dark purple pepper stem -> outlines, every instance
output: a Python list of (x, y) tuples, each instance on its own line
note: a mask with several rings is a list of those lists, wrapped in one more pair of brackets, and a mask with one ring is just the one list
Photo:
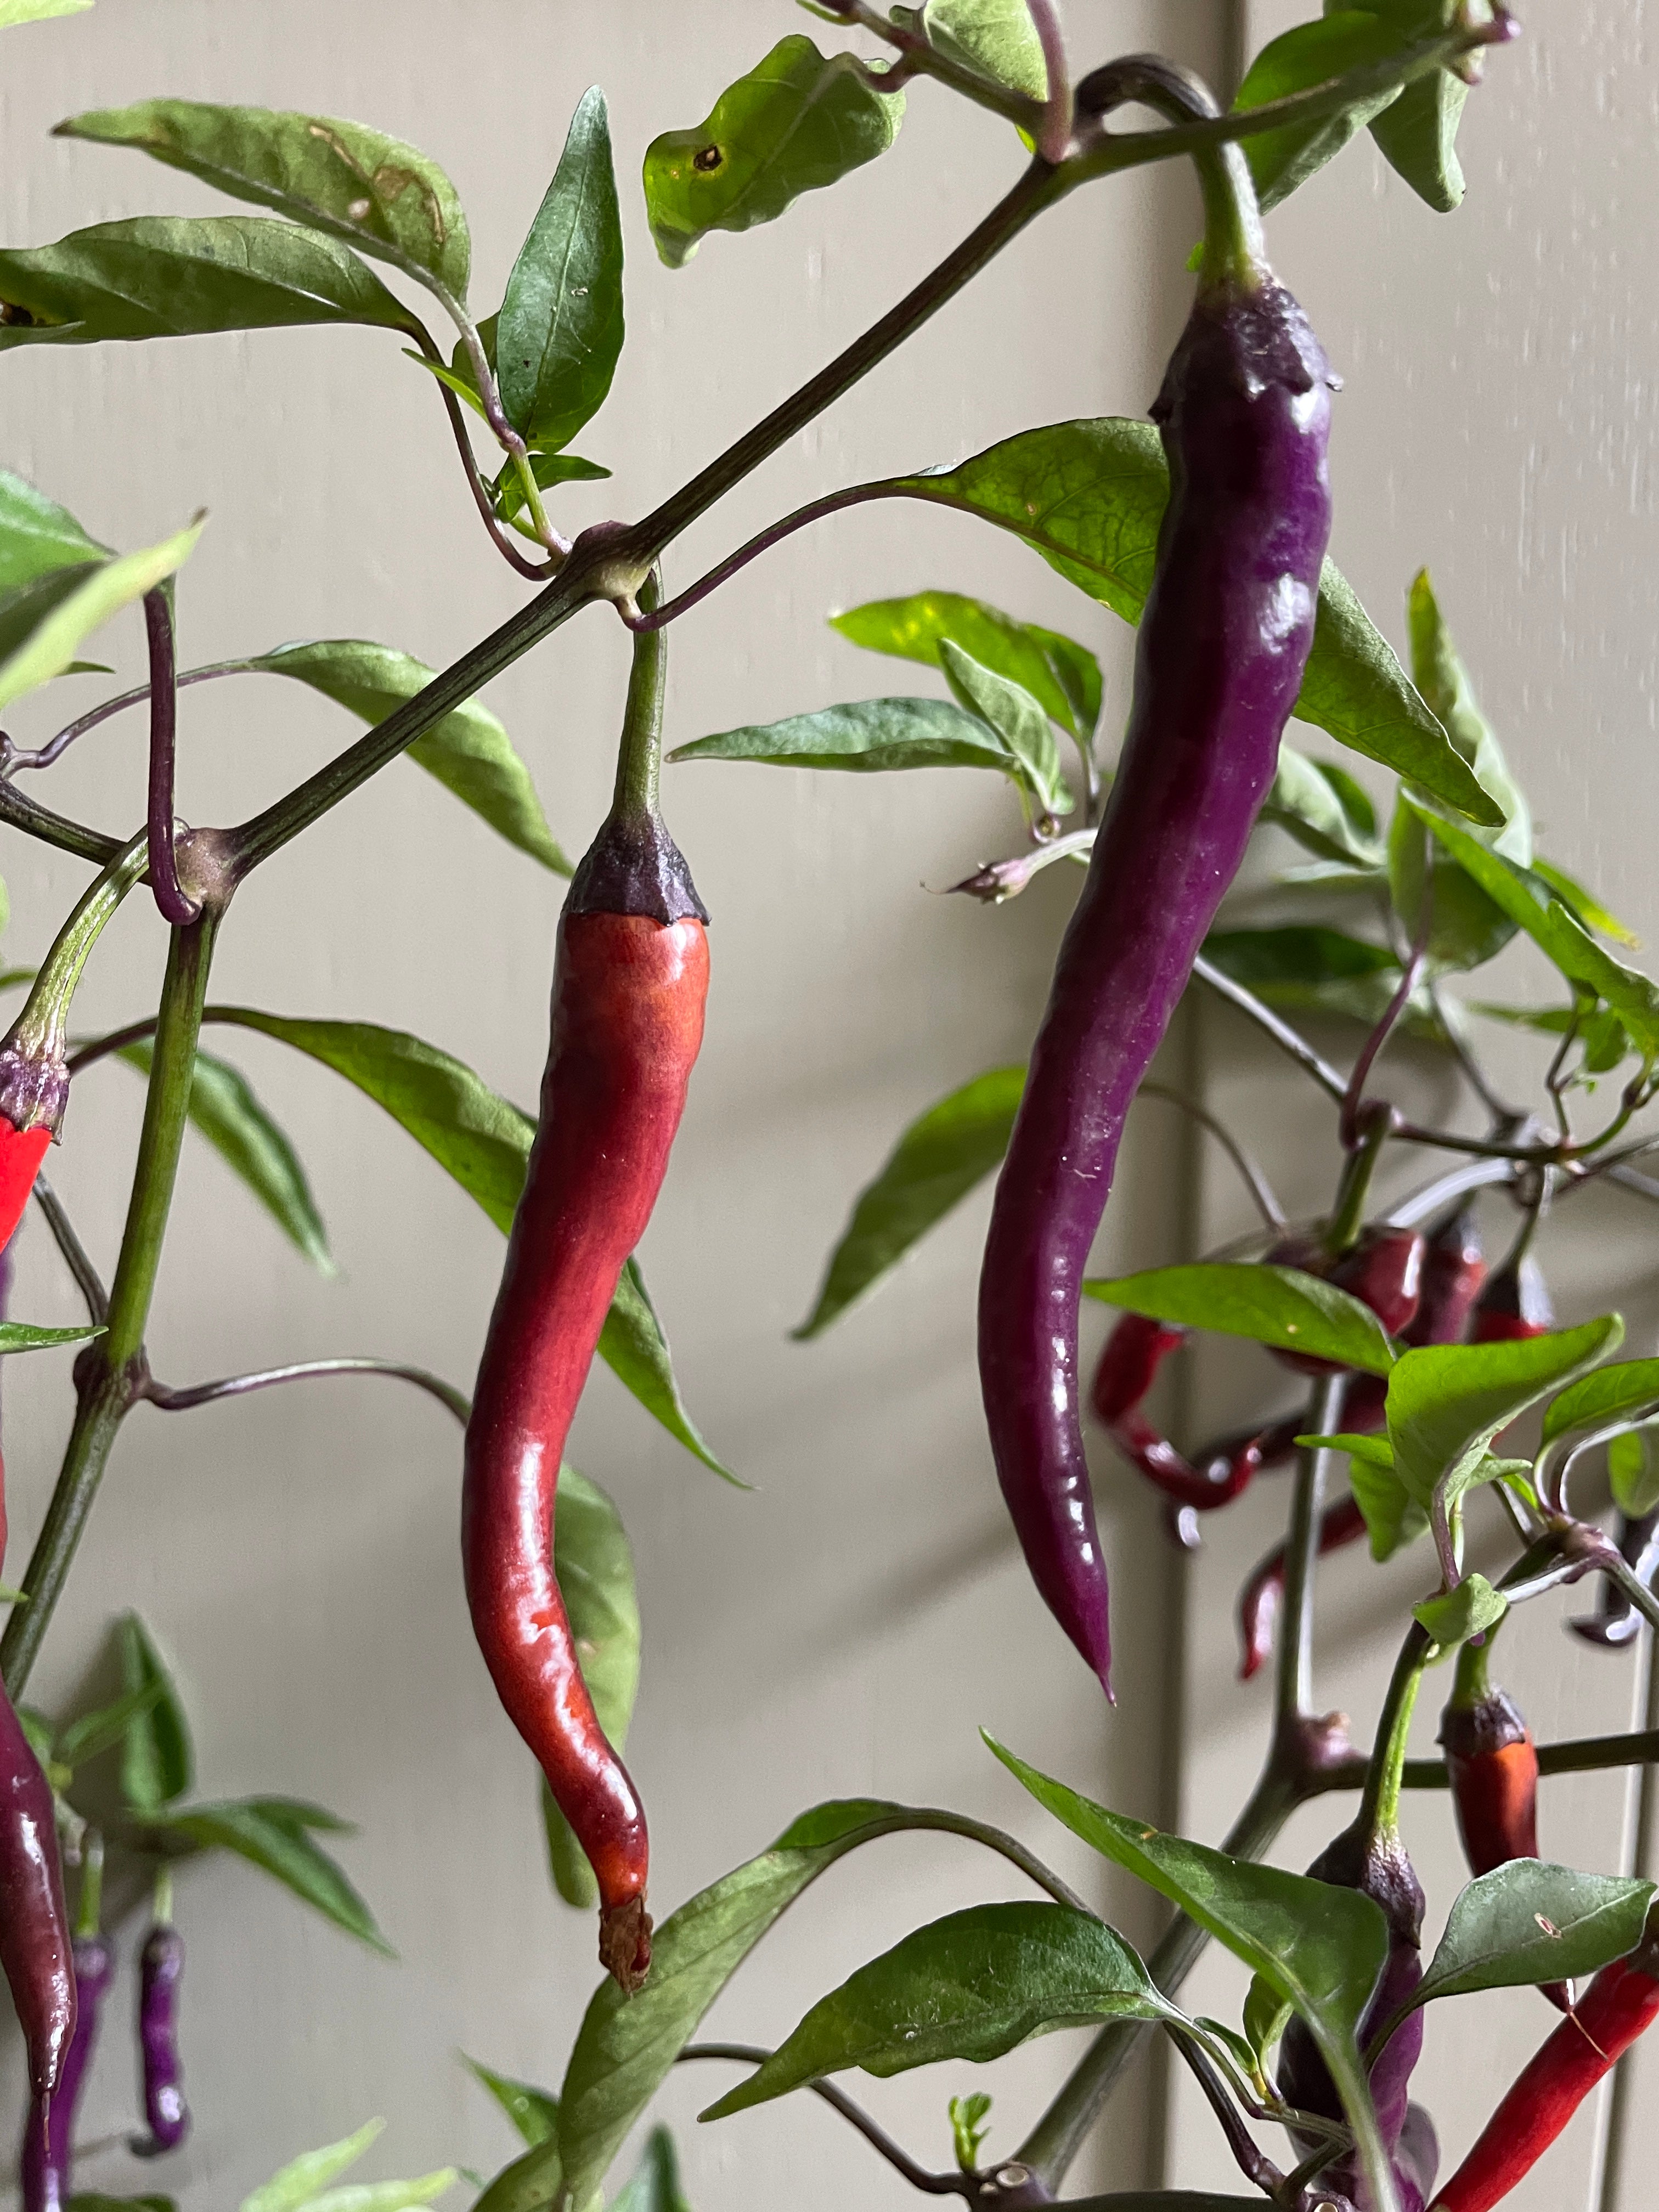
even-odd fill
[(173, 1926), (160, 1920), (150, 1928), (141, 1954), (138, 2027), (143, 2063), (143, 2094), (149, 2138), (131, 2138), (129, 2148), (140, 2157), (154, 2157), (179, 2148), (188, 2136), (192, 2122), (183, 2093), (183, 2075), (178, 2041), (178, 2002), (185, 1954), (182, 1939)]
[(174, 805), (177, 703), (176, 665), (170, 593), (167, 585), (146, 592), (143, 601), (149, 659), (150, 732), (148, 795), (149, 865), (151, 884), (157, 908), (169, 926), (185, 927), (198, 918), (200, 906), (183, 892), (176, 870)]
[[(1078, 1317), (1082, 1273), (1108, 1197), (1127, 1112), (1164, 1032), (1277, 770), (1278, 749), (1311, 644), (1320, 571), (1329, 532), (1328, 362), (1301, 310), (1259, 258), (1259, 228), (1247, 169), (1229, 154), (1206, 165), (1206, 261), (1197, 302), (1153, 409), (1170, 463), (1170, 494), (1139, 636), (1130, 726), (1083, 892), (1066, 935), (996, 1197), (981, 1283), (978, 1355), (997, 1474), (1038, 1589), (1110, 1695), (1108, 1595), (1078, 1410)], [(1130, 97), (1191, 111), (1192, 100), (1137, 61), (1085, 81), (1079, 107), (1093, 114)]]
[(9, 1698), (0, 1692), (0, 1959), (27, 2046), (31, 2092), (38, 2100), (53, 2093), (64, 2069), (76, 2018), (69, 1926), (61, 1875), (53, 1795)]
[(81, 2090), (97, 2035), (102, 2004), (114, 1977), (113, 1948), (100, 1936), (76, 1937), (72, 1947), (76, 2006), (74, 2028), (55, 2094), (32, 2098), (20, 2164), (22, 2212), (62, 2212), (70, 2197), (73, 2132)]

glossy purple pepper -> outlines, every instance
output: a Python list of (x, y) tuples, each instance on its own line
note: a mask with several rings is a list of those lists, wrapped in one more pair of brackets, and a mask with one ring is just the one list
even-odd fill
[(76, 1937), (73, 1955), (76, 2002), (75, 2025), (55, 2093), (46, 2100), (38, 2094), (32, 2098), (20, 2163), (22, 2212), (64, 2212), (71, 2195), (70, 2174), (74, 2127), (80, 2094), (96, 2039), (102, 2005), (115, 1975), (113, 1949), (101, 1936)]
[(178, 2031), (178, 2004), (185, 1949), (176, 1928), (158, 1923), (149, 1932), (140, 1958), (139, 2032), (148, 2138), (132, 2137), (128, 2147), (139, 2157), (155, 2157), (180, 2148), (191, 2132), (191, 2115), (185, 2100)]
[(0, 1957), (27, 2048), (31, 2093), (37, 2100), (50, 2095), (58, 2086), (75, 2031), (76, 2011), (70, 1931), (63, 1887), (52, 1791), (8, 1697), (0, 1689)]
[[(1327, 465), (1330, 379), (1327, 360), (1301, 309), (1266, 265), (1249, 173), (1236, 147), (1222, 147), (1200, 168), (1206, 204), (1206, 257), (1197, 301), (1153, 408), (1170, 465), (1170, 491), (1138, 641), (1132, 717), (1084, 889), (1065, 936), (994, 1207), (980, 1289), (978, 1364), (997, 1476), (1038, 1590), (1110, 1695), (1107, 1586), (1079, 1415), (1079, 1307), (1083, 1272), (1109, 1192), (1123, 1124), (1276, 774), (1280, 737), (1298, 691), (1310, 646), (1331, 510)], [(1083, 118), (1138, 100), (1188, 120), (1217, 112), (1206, 91), (1170, 64), (1137, 57), (1086, 78), (1077, 94)]]

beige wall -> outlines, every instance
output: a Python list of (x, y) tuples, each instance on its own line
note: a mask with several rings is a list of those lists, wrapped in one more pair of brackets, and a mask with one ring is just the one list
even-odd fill
[[(1530, 793), (1547, 853), (1588, 877), (1652, 947), (1659, 925), (1650, 853), (1656, 782), (1652, 738), (1653, 380), (1656, 310), (1637, 241), (1656, 179), (1650, 129), (1655, 57), (1639, 40), (1640, 9), (1523, 8), (1527, 33), (1469, 104), (1462, 137), (1469, 198), (1455, 218), (1435, 217), (1362, 144), (1269, 221), (1273, 252), (1346, 377), (1332, 448), (1339, 514), (1332, 550), (1376, 617), (1401, 642), (1405, 587), (1425, 562), (1495, 726)], [(1248, 1785), (1268, 1692), (1235, 1684), (1231, 1612), (1236, 1583), (1273, 1535), (1284, 1492), (1263, 1485), (1197, 1565), (1190, 1590), (1184, 1814), (1192, 1832), (1212, 1838)], [(1542, 1739), (1628, 1726), (1639, 1662), (1593, 1653), (1559, 1626), (1592, 1602), (1583, 1592), (1531, 1607), (1504, 1637), (1501, 1669)], [(1654, 1215), (1638, 1201), (1578, 1197), (1559, 1216), (1546, 1252), (1564, 1319), (1621, 1308), (1637, 1353), (1655, 1345)], [(1350, 1552), (1327, 1571), (1319, 1698), (1370, 1728), (1407, 1605), (1427, 1586), (1420, 1557), (1381, 1572)], [(1453, 2004), (1432, 2011), (1421, 2080), (1454, 2160), (1553, 2018), (1529, 1994), (1486, 2000), (1475, 2035)], [(1319, 1203), (1330, 1115), (1227, 1020), (1206, 1022), (1214, 1103), (1263, 1133), (1268, 1159), (1295, 1205)], [(1623, 1778), (1596, 1776), (1546, 1784), (1540, 1822), (1545, 1853), (1613, 1872), (1625, 1863)], [(1595, 2203), (1595, 2112), (1587, 2112), (1510, 2200), (1517, 2212), (1579, 2212)], [(1431, 1938), (1463, 1877), (1444, 1798), (1410, 1802), (1406, 1832), (1428, 1891)], [(1225, 2186), (1232, 2172), (1195, 2094), (1177, 2088), (1174, 2179)], [(1641, 2057), (1633, 2168), (1616, 2212), (1651, 2203), (1653, 2051)], [(1548, 998), (1548, 970), (1519, 949), (1471, 995)], [(1238, 1388), (1262, 1389), (1260, 1368), (1212, 1361), (1206, 1411), (1238, 1416)], [(1302, 1814), (1280, 1847), (1283, 1863), (1302, 1866), (1340, 1822), (1328, 1806)], [(1518, 1088), (1538, 1077), (1540, 1057), (1482, 1024), (1482, 1042)], [(1196, 2009), (1236, 2002), (1225, 1965), (1210, 1960), (1189, 1988)], [(1251, 50), (1309, 10), (1259, 0), (1249, 8)], [(1431, 1749), (1444, 1678), (1431, 1679), (1413, 1745)], [(1214, 1188), (1206, 1237), (1238, 1226), (1232, 1190)], [(1447, 1093), (1420, 1065), (1411, 1076), (1426, 1097)], [(1497, 1206), (1486, 1217), (1494, 1243), (1506, 1226)]]
[[(1036, 1838), (1042, 1823), (977, 1745), (981, 1722), (1114, 1802), (1158, 1811), (1170, 1729), (1153, 1515), (1120, 1491), (1107, 1510), (1120, 1592), (1122, 1707), (1112, 1722), (1026, 1583), (990, 1475), (972, 1373), (972, 1285), (984, 1204), (969, 1205), (874, 1304), (815, 1349), (788, 1344), (851, 1197), (906, 1120), (958, 1080), (1023, 1051), (1066, 897), (1052, 880), (1002, 916), (923, 895), (1016, 836), (1012, 805), (988, 779), (822, 780), (707, 768), (672, 778), (669, 806), (717, 921), (712, 1024), (674, 1173), (643, 1254), (696, 1416), (755, 1492), (730, 1492), (665, 1441), (603, 1372), (583, 1405), (572, 1455), (618, 1498), (635, 1542), (648, 1642), (630, 1762), (651, 1802), (659, 1910), (726, 1870), (820, 1797), (881, 1792), (973, 1809)], [(371, 2172), (501, 2163), (511, 2141), (453, 2053), (554, 2084), (595, 1975), (592, 1929), (549, 1897), (528, 1762), (495, 1704), (466, 1626), (456, 1564), (456, 1435), (428, 1402), (381, 1386), (326, 1385), (176, 1419), (140, 1416), (125, 1433), (33, 1687), (55, 1705), (93, 1681), (111, 1615), (137, 1603), (179, 1662), (210, 1796), (277, 1788), (318, 1798), (362, 1823), (343, 1853), (404, 1961), (371, 1959), (238, 1863), (186, 1869), (178, 1911), (192, 1952), (185, 2022), (197, 2137), (162, 2172), (108, 2149), (82, 2164), (84, 2186), (174, 2189), (191, 2208), (230, 2204), (283, 2159), (380, 2112), (392, 2124)], [(481, 308), (493, 306), (583, 88), (606, 86), (623, 171), (632, 343), (606, 413), (581, 442), (617, 478), (560, 503), (570, 519), (641, 512), (873, 317), (958, 236), (1018, 166), (1007, 133), (924, 87), (892, 157), (752, 238), (714, 240), (682, 276), (655, 264), (633, 180), (647, 137), (689, 119), (801, 17), (787, 6), (423, 0), (103, 0), (91, 16), (6, 33), (0, 85), (5, 238), (32, 244), (96, 218), (225, 204), (138, 159), (46, 139), (64, 113), (162, 92), (348, 113), (410, 137), (450, 167), (473, 218)], [(444, 663), (520, 602), (475, 528), (432, 390), (385, 334), (351, 331), (10, 356), (4, 456), (118, 544), (149, 543), (204, 502), (213, 520), (179, 593), (187, 663), (313, 635), (367, 635)], [(250, 886), (226, 930), (217, 993), (289, 1012), (377, 1018), (432, 1036), (521, 1099), (537, 1083), (558, 884), (505, 851), (415, 769), (397, 767)], [(156, 1370), (179, 1381), (336, 1350), (399, 1354), (469, 1379), (501, 1253), (495, 1231), (372, 1107), (271, 1046), (234, 1048), (310, 1163), (342, 1269), (332, 1285), (309, 1277), (214, 1158), (191, 1148), (154, 1326)], [(1172, 173), (1133, 179), (1072, 204), (675, 553), (684, 580), (769, 516), (842, 481), (962, 455), (1030, 422), (1145, 406), (1182, 313), (1191, 188)], [(796, 540), (677, 632), (671, 721), (677, 738), (909, 683), (836, 641), (822, 617), (864, 597), (944, 583), (1073, 629), (1101, 648), (1121, 712), (1127, 653), (1113, 623), (1014, 544), (946, 518), (882, 509)], [(829, 1880), (754, 1962), (713, 2017), (718, 2033), (763, 2042), (907, 1925), (1011, 1885), (966, 1846), (897, 1842)], [(603, 811), (626, 660), (619, 629), (591, 615), (493, 687), (563, 840), (579, 851)], [(814, 2105), (696, 2130), (710, 2075), (668, 2093), (700, 2208), (899, 2203), (904, 2190)], [(234, 819), (343, 743), (343, 718), (275, 685), (187, 697), (180, 808), (196, 821)], [(82, 1086), (53, 1170), (94, 1252), (111, 1261), (141, 1092), (113, 1066)], [(68, 1413), (64, 1368), (42, 1358), (7, 1375), (15, 1572), (44, 1510)], [(1206, 0), (1073, 0), (1079, 61), (1158, 44), (1213, 69), (1224, 9)], [(1149, 1109), (1106, 1242), (1111, 1262), (1155, 1257), (1174, 1218), (1172, 1131)], [(58, 804), (119, 827), (142, 810), (141, 736), (130, 721), (95, 735), (52, 779)], [(156, 988), (162, 933), (137, 899), (102, 948), (80, 1009), (88, 1024), (131, 1017)], [(84, 872), (11, 838), (12, 959), (38, 955)], [(943, 2163), (952, 2073), (872, 2089), (870, 2100), (927, 2156)], [(83, 2117), (88, 2139), (112, 2137), (133, 2112), (125, 1982)], [(1076, 2044), (1060, 2037), (1012, 2063), (994, 2146), (1008, 2149)], [(1154, 2103), (1139, 2081), (1100, 2154), (1102, 2180), (1143, 2172)], [(65, 1320), (74, 1309), (44, 1236), (28, 1231), (18, 1310)], [(1054, 1858), (1143, 1937), (1149, 1910), (1049, 1836)], [(31, 705), (15, 733), (42, 734), (84, 685)], [(142, 665), (132, 620), (111, 641), (125, 675)]]

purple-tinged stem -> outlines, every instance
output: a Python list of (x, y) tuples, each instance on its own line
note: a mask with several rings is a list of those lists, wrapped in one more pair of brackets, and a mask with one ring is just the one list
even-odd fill
[(176, 863), (174, 803), (177, 713), (175, 660), (171, 605), (165, 586), (145, 593), (144, 605), (150, 672), (150, 723), (148, 812), (149, 878), (157, 908), (170, 927), (187, 927), (199, 916), (200, 906), (185, 894), (179, 882)]
[[(8, 739), (0, 773), (8, 778), (21, 771), (49, 769), (77, 738), (127, 708), (149, 701), (151, 687), (148, 683), (102, 702), (60, 731), (42, 747), (28, 750), (11, 749)], [(174, 675), (174, 690), (225, 675), (249, 672), (248, 665), (241, 660), (214, 664)]]
[(1048, 94), (1036, 143), (1041, 158), (1055, 166), (1064, 160), (1070, 146), (1073, 126), (1073, 98), (1064, 36), (1055, 0), (1027, 0), (1027, 6), (1042, 46), (1048, 78)]
[(465, 1395), (439, 1377), (416, 1366), (365, 1357), (343, 1357), (290, 1364), (227, 1377), (178, 1389), (151, 1381), (142, 1394), (148, 1401), (166, 1412), (181, 1412), (282, 1383), (337, 1376), (377, 1375), (407, 1382), (437, 1400), (465, 1426), (470, 1416), (470, 1404)]
[[(441, 378), (436, 378), (466, 479), (483, 521), (497, 550), (518, 573), (530, 580), (546, 581), (556, 570), (558, 561), (539, 563), (528, 559), (512, 541), (512, 535), (494, 512), (488, 489), (478, 466), (458, 397)], [(422, 354), (432, 362), (442, 364), (442, 355), (423, 328), (415, 333)]]

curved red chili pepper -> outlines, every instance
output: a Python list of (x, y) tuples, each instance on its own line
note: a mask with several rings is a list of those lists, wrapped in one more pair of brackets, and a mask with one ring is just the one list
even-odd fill
[(663, 662), (661, 633), (639, 636), (616, 806), (574, 878), (557, 935), (550, 1037), (538, 1129), (481, 1364), (466, 1442), (461, 1528), (466, 1589), (477, 1638), (505, 1708), (534, 1753), (592, 1866), (600, 1891), (600, 1959), (625, 1989), (639, 1986), (649, 1966), (651, 1923), (644, 1905), (649, 1851), (643, 1808), (625, 1769), (600, 1729), (581, 1671), (554, 1569), (552, 1520), (562, 1449), (621, 1271), (647, 1224), (665, 1170), (702, 1034), (708, 967), (704, 914), (682, 859), (655, 811)]
[[(1391, 1336), (1401, 1335), (1414, 1320), (1421, 1302), (1426, 1243), (1418, 1231), (1381, 1226), (1366, 1227), (1351, 1249), (1334, 1257), (1326, 1254), (1315, 1240), (1299, 1237), (1283, 1241), (1266, 1255), (1268, 1263), (1295, 1267), (1325, 1279), (1368, 1306)], [(1278, 1350), (1274, 1357), (1299, 1373), (1317, 1376), (1336, 1372), (1333, 1364), (1303, 1354)]]
[(52, 1131), (44, 1121), (20, 1130), (0, 1114), (0, 1248), (9, 1243), (27, 1205), (40, 1166), (52, 1140)]
[(1091, 1386), (1091, 1407), (1125, 1457), (1177, 1505), (1204, 1512), (1231, 1502), (1248, 1486), (1261, 1463), (1260, 1438), (1242, 1438), (1224, 1452), (1206, 1456), (1201, 1467), (1193, 1466), (1139, 1410), (1164, 1358), (1184, 1342), (1186, 1332), (1131, 1313), (1118, 1321), (1103, 1349)]
[(1555, 1326), (1555, 1315), (1547, 1284), (1536, 1261), (1528, 1254), (1505, 1266), (1490, 1279), (1474, 1309), (1472, 1334), (1474, 1342), (1526, 1340), (1545, 1334)]
[(52, 2097), (58, 2087), (76, 2025), (76, 2009), (70, 1930), (61, 1874), (53, 1794), (9, 1698), (0, 1692), (0, 1960), (27, 2047), (30, 2089), (38, 2100)]
[[(978, 1363), (998, 1478), (1038, 1590), (1109, 1694), (1109, 1638), (1106, 1581), (1079, 1415), (1078, 1306), (1087, 1255), (1109, 1191), (1126, 1115), (1186, 985), (1200, 945), (1243, 857), (1311, 645), (1320, 569), (1329, 531), (1328, 362), (1301, 310), (1266, 268), (1248, 168), (1228, 150), (1217, 149), (1205, 175), (1214, 215), (1197, 302), (1153, 410), (1170, 462), (1170, 491), (1139, 639), (1131, 720), (1085, 884), (1066, 934), (993, 1209), (980, 1289)], [(1188, 80), (1137, 58), (1085, 82), (1077, 96), (1085, 118), (1133, 98), (1191, 116), (1216, 110)]]
[[(1270, 1656), (1285, 1579), (1286, 1547), (1282, 1541), (1261, 1560), (1241, 1590), (1237, 1612), (1242, 1650), (1240, 1680), (1251, 1680)], [(1348, 1497), (1327, 1509), (1322, 1518), (1317, 1551), (1322, 1557), (1352, 1543), (1366, 1534), (1366, 1522), (1355, 1500)]]
[(1435, 2212), (1489, 2212), (1521, 2182), (1568, 2124), (1586, 2097), (1659, 2014), (1659, 1952), (1651, 1922), (1638, 1949), (1597, 1972), (1571, 2013), (1552, 2033), (1507, 2092), (1467, 2157), (1435, 2198)]

